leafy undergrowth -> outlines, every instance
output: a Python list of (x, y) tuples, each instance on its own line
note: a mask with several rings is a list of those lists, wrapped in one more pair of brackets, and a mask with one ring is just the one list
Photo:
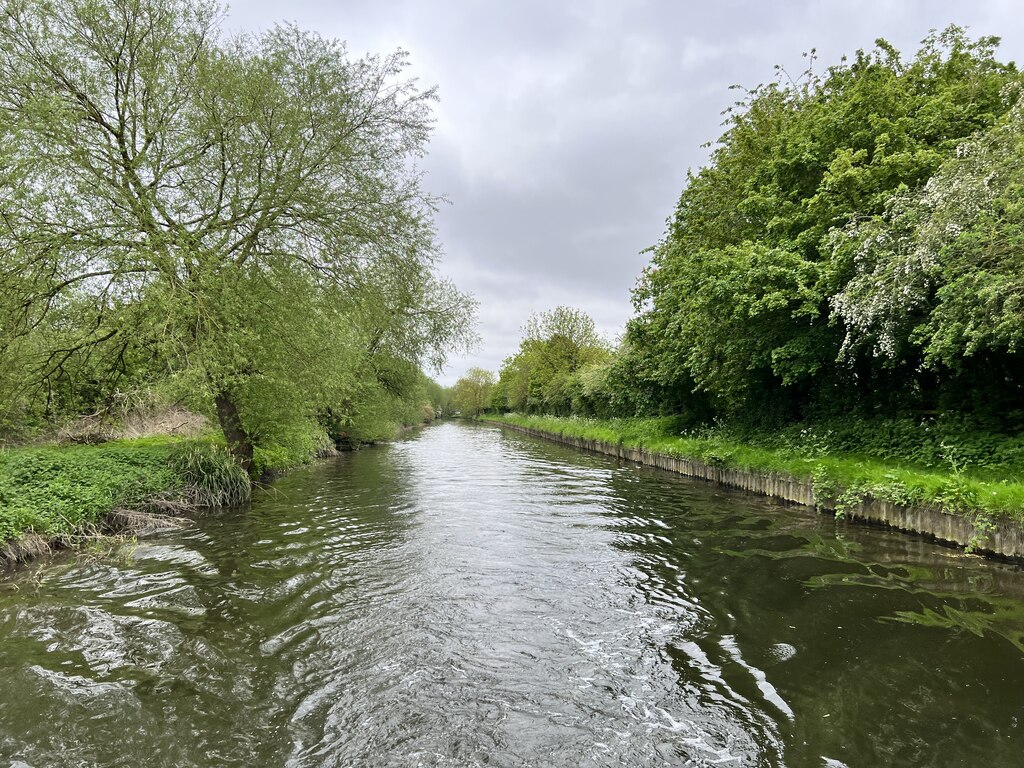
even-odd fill
[(1002, 453), (1008, 457), (998, 466), (964, 460), (963, 455), (979, 451), (944, 443), (944, 464), (931, 466), (920, 460), (907, 459), (891, 454), (886, 458), (835, 449), (820, 430), (805, 428), (786, 434), (737, 436), (720, 427), (685, 429), (675, 418), (601, 420), (506, 414), (486, 419), (562, 435), (639, 448), (717, 466), (788, 475), (813, 482), (816, 497), (831, 499), (839, 515), (869, 497), (907, 506), (929, 506), (972, 517), (981, 540), (995, 518), (1004, 517), (1024, 522), (1024, 458), (1011, 446)]
[(257, 445), (254, 452), (253, 475), (258, 478), (267, 478), (314, 461), (319, 456), (327, 455), (334, 448), (334, 443), (321, 426), (307, 421), (301, 421), (278, 429), (275, 434), (261, 445)]
[(239, 503), (249, 498), (249, 479), (224, 448), (211, 439), (175, 439), (167, 436), (87, 445), (20, 448), (0, 452), (0, 544), (30, 533), (49, 538), (71, 538), (99, 527), (105, 517), (115, 509), (154, 507), (173, 510)]

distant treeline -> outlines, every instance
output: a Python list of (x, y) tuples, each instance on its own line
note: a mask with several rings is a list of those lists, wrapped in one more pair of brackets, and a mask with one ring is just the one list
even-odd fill
[(617, 347), (601, 341), (584, 313), (565, 308), (533, 318), (518, 352), (505, 361), (488, 403), (492, 410), (604, 417), (674, 415), (691, 424), (718, 422), (768, 430), (803, 421), (894, 419), (958, 419), (1005, 431), (1019, 430), (1024, 418), (1024, 107), (1019, 70), (996, 59), (997, 38), (971, 39), (958, 27), (928, 36), (914, 58), (906, 59), (884, 40), (818, 75), (812, 68), (794, 81), (780, 68), (777, 80), (740, 93), (706, 167), (690, 174), (666, 231), (632, 294), (636, 312)]

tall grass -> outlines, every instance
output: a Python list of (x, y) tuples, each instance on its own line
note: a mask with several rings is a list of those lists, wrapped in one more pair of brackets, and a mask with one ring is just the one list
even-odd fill
[(171, 468), (176, 477), (177, 493), (193, 507), (237, 506), (246, 502), (251, 496), (251, 482), (248, 474), (234, 459), (226, 447), (208, 444), (191, 444), (176, 452), (171, 461)]

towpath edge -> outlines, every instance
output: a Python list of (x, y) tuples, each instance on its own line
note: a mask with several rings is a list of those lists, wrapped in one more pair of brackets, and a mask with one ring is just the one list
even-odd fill
[[(487, 422), (524, 434), (595, 453), (612, 456), (616, 458), (768, 497), (792, 504), (815, 508), (823, 512), (835, 513), (835, 502), (828, 499), (817, 499), (811, 481), (784, 474), (714, 466), (689, 458), (682, 458), (638, 448), (525, 427), (489, 417)], [(941, 542), (961, 547), (972, 546), (977, 553), (1024, 562), (1024, 526), (1014, 520), (992, 520), (990, 529), (980, 533), (969, 517), (929, 507), (908, 507), (877, 499), (869, 499), (844, 510), (845, 517), (856, 522), (879, 525), (904, 532), (927, 536)]]

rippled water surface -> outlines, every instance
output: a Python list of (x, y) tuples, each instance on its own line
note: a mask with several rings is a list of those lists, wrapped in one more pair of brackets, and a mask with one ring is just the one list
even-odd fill
[(67, 555), (0, 580), (0, 765), (31, 766), (867, 766), (1024, 766), (1024, 573), (1009, 565), (978, 560), (907, 536), (847, 525), (818, 515), (481, 426), (445, 422), (392, 444), (355, 453), (291, 474), (243, 510), (207, 515), (186, 528), (100, 559)]

